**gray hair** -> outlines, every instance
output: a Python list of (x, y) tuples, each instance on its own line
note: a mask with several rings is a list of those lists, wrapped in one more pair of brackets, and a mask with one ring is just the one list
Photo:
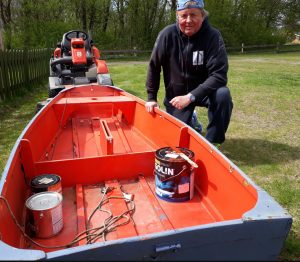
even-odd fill
[[(200, 10), (203, 17), (204, 18), (208, 17), (209, 16), (209, 12), (203, 8), (200, 9)], [(176, 13), (176, 20), (178, 20), (178, 15), (177, 14), (178, 10)]]
[(209, 12), (207, 10), (203, 9), (201, 9), (202, 15), (204, 18), (209, 16)]

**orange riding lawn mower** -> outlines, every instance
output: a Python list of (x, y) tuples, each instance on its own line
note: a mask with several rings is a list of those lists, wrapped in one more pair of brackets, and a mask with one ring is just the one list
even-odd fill
[(93, 41), (85, 31), (73, 30), (64, 34), (61, 42), (58, 42), (57, 46), (50, 60), (50, 72), (48, 88), (48, 94), (49, 98), (53, 98), (62, 90), (68, 87), (68, 85), (81, 85), (93, 83), (97, 83), (101, 85), (113, 85), (112, 79), (111, 79), (108, 68), (105, 61), (100, 59), (100, 52), (98, 48), (94, 46)]

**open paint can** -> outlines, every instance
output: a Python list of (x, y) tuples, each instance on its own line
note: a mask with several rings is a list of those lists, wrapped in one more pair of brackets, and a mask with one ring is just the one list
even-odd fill
[(60, 193), (62, 193), (61, 178), (60, 176), (53, 174), (43, 174), (38, 176), (37, 176), (32, 179), (30, 184), (32, 193), (36, 193), (48, 191), (52, 191)]
[(29, 222), (30, 229), (36, 237), (41, 238), (49, 238), (57, 234), (62, 230), (63, 226), (62, 200), (62, 194), (55, 192), (42, 192), (33, 195), (27, 199), (25, 204), (27, 208)]
[[(180, 202), (187, 201), (193, 198), (194, 190), (194, 173), (193, 169), (190, 164), (170, 147), (166, 147), (160, 149), (156, 151), (155, 158), (155, 169), (154, 173), (155, 177), (155, 191), (157, 196), (164, 200), (172, 202)], [(177, 147), (177, 151), (186, 155), (189, 159), (194, 160), (194, 153), (190, 150), (185, 148)]]

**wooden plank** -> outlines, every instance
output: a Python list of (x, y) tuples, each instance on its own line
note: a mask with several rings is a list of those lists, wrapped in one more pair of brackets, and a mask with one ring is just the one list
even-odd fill
[(11, 69), (11, 50), (8, 50), (7, 54), (6, 52), (7, 70), (8, 80), (9, 86), (8, 86), (9, 88), (9, 92), (11, 98), (14, 94), (14, 92), (12, 84)]
[[(180, 228), (199, 225), (213, 223), (217, 221), (214, 215), (210, 211), (206, 205), (203, 201), (202, 196), (200, 196), (198, 190), (195, 189), (193, 198), (191, 200), (182, 202), (171, 202), (156, 198), (164, 212), (167, 216), (174, 227), (175, 228)], [(145, 177), (149, 187), (154, 195), (155, 189), (155, 179), (149, 177)]]
[[(102, 226), (103, 226), (104, 221), (108, 218), (110, 214), (105, 211), (110, 211), (109, 204), (110, 203), (106, 203), (101, 206), (101, 209), (99, 209), (99, 204), (103, 197), (105, 197), (102, 190), (104, 185), (105, 184), (94, 184), (96, 185), (92, 185), (84, 186), (84, 199), (86, 219), (87, 228), (93, 229), (94, 228), (98, 228)], [(116, 231), (113, 231), (105, 235), (105, 240), (113, 240), (117, 239), (117, 236)], [(95, 241), (97, 242), (103, 242), (104, 240), (104, 236), (102, 236)], [(101, 229), (93, 233), (100, 234), (102, 229), (102, 227)]]
[(1, 100), (4, 100), (5, 98), (5, 89), (4, 89), (5, 87), (4, 76), (3, 59), (3, 52), (4, 51), (0, 50), (0, 96)]
[(94, 134), (95, 140), (96, 145), (99, 157), (101, 154), (102, 156), (102, 151), (100, 143), (100, 135), (101, 137), (100, 130), (100, 118), (98, 117), (94, 117), (90, 120), (92, 121), (92, 126)]
[(139, 176), (139, 180), (141, 185), (151, 204), (156, 213), (158, 218), (162, 225), (165, 230), (170, 230), (174, 229), (174, 228), (168, 217), (160, 205), (157, 199), (154, 195), (150, 187), (147, 182), (143, 176)]
[(78, 158), (80, 157), (80, 153), (79, 142), (77, 129), (76, 118), (72, 118), (72, 136), (73, 140), (72, 138), (73, 146), (73, 156), (74, 158)]
[(122, 188), (125, 192), (134, 196), (134, 202), (136, 210), (133, 215), (134, 224), (139, 236), (161, 232), (165, 230), (156, 212), (153, 207), (151, 200), (147, 195), (144, 190), (140, 180), (136, 179), (122, 180), (120, 183), (122, 184)]
[(19, 90), (23, 89), (22, 88), (22, 84), (21, 86), (22, 81), (21, 74), (21, 64), (22, 50), (17, 50), (17, 55), (16, 59), (17, 59), (16, 63), (17, 79), (17, 85)]
[(32, 78), (32, 50), (28, 50), (27, 56), (28, 68), (28, 81), (31, 82)]
[[(153, 174), (153, 164), (155, 160), (155, 152), (144, 152), (140, 153), (123, 154), (106, 156), (73, 159), (60, 157), (58, 161), (42, 161), (35, 164), (38, 173), (46, 173), (65, 174), (64, 179), (64, 186), (71, 186), (75, 184), (96, 184), (101, 181), (114, 179), (117, 178), (120, 180), (132, 178), (132, 174), (137, 174), (142, 173), (146, 175), (144, 176)], [(64, 140), (58, 140), (57, 144), (64, 144)]]
[(28, 51), (29, 50), (25, 49), (23, 55), (23, 61), (24, 77), (24, 85), (26, 88), (29, 84), (29, 72), (30, 68), (29, 67), (28, 55)]
[(114, 123), (117, 129), (119, 135), (121, 139), (121, 141), (125, 149), (126, 153), (128, 153), (132, 152), (132, 150), (125, 135), (120, 122), (116, 117), (113, 117)]
[[(130, 219), (128, 223), (123, 225), (116, 228), (116, 231), (118, 238), (123, 238), (137, 236), (137, 232), (136, 230), (132, 219)], [(127, 211), (128, 211), (128, 208), (126, 203), (124, 199), (109, 199), (109, 205), (112, 212), (114, 216), (118, 216), (122, 214)], [(109, 193), (109, 197), (118, 197), (122, 198), (123, 194), (120, 188), (120, 184), (116, 180), (112, 180), (110, 181), (106, 181), (105, 183), (106, 187), (109, 187), (114, 189)], [(124, 217), (117, 222), (117, 224), (125, 222), (126, 220)], [(130, 214), (127, 214), (128, 217), (130, 217)]]
[(15, 58), (16, 54), (15, 50), (10, 50), (10, 58), (9, 56), (10, 64), (10, 75), (11, 85), (11, 89), (13, 93), (13, 97), (14, 96), (18, 94), (17, 90), (16, 81), (16, 75), (15, 62)]
[(107, 124), (106, 120), (100, 120), (100, 141), (101, 149), (103, 153), (103, 155), (112, 155), (113, 153), (113, 137), (111, 133)]
[[(74, 120), (73, 124), (73, 128), (76, 127), (78, 140), (76, 143), (78, 143), (78, 147), (79, 157), (81, 158), (88, 157), (92, 157), (99, 156), (99, 152), (96, 145), (94, 133), (92, 126), (91, 118), (87, 118), (83, 117), (85, 118), (76, 118), (75, 117), (76, 121)], [(76, 145), (75, 142), (74, 145)]]
[[(80, 233), (86, 231), (87, 227), (86, 226), (86, 220), (84, 208), (84, 199), (83, 188), (81, 184), (76, 184), (76, 195), (77, 213), (77, 225), (78, 233)], [(78, 241), (78, 245), (84, 245), (87, 243), (86, 239), (85, 239)]]
[(9, 63), (7, 58), (8, 56), (8, 51), (5, 51), (3, 54), (4, 65), (3, 70), (4, 70), (5, 82), (5, 92), (6, 98), (12, 97), (11, 96), (10, 88), (9, 75)]
[(26, 85), (26, 77), (25, 70), (27, 70), (25, 62), (25, 50), (22, 50), (22, 53), (20, 58), (21, 70), (22, 86), (23, 89)]
[(20, 94), (20, 92), (18, 84), (18, 74), (17, 69), (18, 71), (17, 64), (17, 60), (18, 50), (13, 50), (13, 59), (12, 68), (13, 80), (13, 84), (15, 92), (16, 95)]
[(102, 97), (96, 97), (98, 98), (90, 97), (74, 97), (62, 98), (56, 102), (56, 105), (64, 105), (66, 102), (67, 99), (68, 103), (69, 104), (83, 104), (90, 103), (88, 104), (101, 103), (113, 103), (120, 102), (118, 103), (130, 102), (134, 102), (134, 100), (129, 97), (123, 96), (104, 96)]

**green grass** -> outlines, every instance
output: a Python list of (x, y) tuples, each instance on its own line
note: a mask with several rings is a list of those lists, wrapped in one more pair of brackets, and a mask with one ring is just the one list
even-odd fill
[(6, 101), (0, 103), (0, 173), (1, 175), (11, 150), (22, 131), (26, 126), (31, 118), (34, 116), (36, 108), (36, 103), (46, 99), (48, 94), (45, 84), (36, 85), (30, 90), (25, 90), (22, 95), (12, 100)]
[[(300, 53), (284, 53), (286, 54), (233, 55), (229, 56), (230, 67), (229, 72), (229, 85), (234, 102), (234, 108), (230, 125), (227, 134), (225, 143), (221, 146), (221, 151), (252, 179), (259, 186), (264, 189), (280, 203), (293, 217), (293, 225), (280, 257), (281, 260), (300, 260), (300, 130)], [(47, 98), (46, 87), (36, 89), (34, 94), (28, 93), (25, 97), (14, 102), (0, 104), (0, 158), (0, 170), (2, 170), (16, 139), (26, 124), (34, 114), (36, 103)], [(115, 85), (146, 100), (145, 82), (147, 70), (147, 63), (142, 61), (130, 62), (118, 62), (114, 60), (107, 62)], [(203, 108), (198, 108), (197, 111), (199, 119), (205, 127), (207, 123), (207, 111)], [(159, 92), (160, 106), (164, 108), (162, 104), (164, 91), (162, 87)]]

